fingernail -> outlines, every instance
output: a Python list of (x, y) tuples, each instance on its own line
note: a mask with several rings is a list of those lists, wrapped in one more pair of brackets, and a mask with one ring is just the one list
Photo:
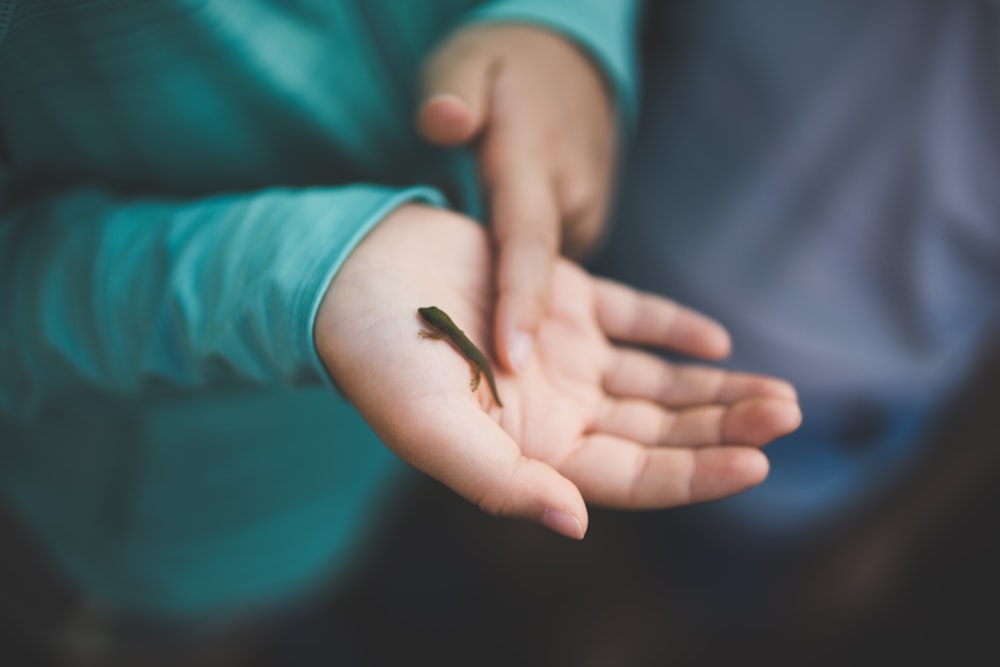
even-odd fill
[(429, 101), (438, 100), (447, 100), (451, 99), (459, 101), (464, 103), (464, 100), (456, 94), (448, 92), (449, 93), (438, 93), (432, 96)]
[(578, 519), (572, 515), (557, 510), (547, 509), (543, 512), (542, 519), (542, 524), (551, 530), (567, 537), (575, 539), (582, 539), (583, 535), (583, 530), (582, 525)]
[(426, 101), (425, 106), (437, 101), (453, 101), (462, 106), (468, 107), (469, 103), (458, 95), (453, 93), (437, 93)]
[(527, 366), (533, 351), (533, 337), (529, 334), (522, 332), (516, 332), (511, 340), (510, 353), (510, 361), (512, 366), (515, 371), (521, 371)]

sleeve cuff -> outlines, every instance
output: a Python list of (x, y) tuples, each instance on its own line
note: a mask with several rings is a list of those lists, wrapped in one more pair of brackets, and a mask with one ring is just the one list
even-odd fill
[(293, 305), (293, 321), (303, 323), (297, 334), (295, 345), (301, 358), (308, 359), (312, 370), (322, 382), (339, 393), (339, 389), (328, 374), (319, 356), (314, 342), (313, 333), (318, 310), (330, 283), (350, 254), (372, 229), (396, 209), (406, 203), (420, 202), (436, 206), (445, 206), (445, 200), (442, 194), (430, 187), (416, 187), (400, 190), (370, 186), (354, 188), (352, 204), (358, 213), (359, 223), (346, 232), (327, 214), (327, 225), (319, 224), (320, 232), (325, 231), (322, 227), (332, 226), (331, 233), (341, 237), (334, 242), (324, 242), (323, 246), (331, 248), (332, 252), (320, 254), (310, 261), (299, 297)]

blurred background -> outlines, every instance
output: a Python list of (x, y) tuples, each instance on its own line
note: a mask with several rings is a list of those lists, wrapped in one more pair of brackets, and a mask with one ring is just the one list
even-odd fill
[[(117, 647), (109, 654), (102, 640), (110, 630), (79, 614), (74, 594), (45, 567), (45, 560), (7, 515), (2, 525), (0, 656), (4, 665), (171, 665), (263, 667), (329, 665), (721, 665), (741, 661), (772, 665), (965, 664), (991, 664), (999, 656), (993, 637), (998, 616), (995, 603), (1000, 591), (1000, 534), (996, 529), (1000, 498), (994, 461), (968, 477), (981, 483), (960, 486), (927, 504), (922, 489), (934, 487), (942, 461), (928, 458), (913, 479), (886, 491), (881, 502), (767, 564), (727, 562), (725, 555), (709, 556), (686, 523), (687, 510), (631, 514), (593, 509), (589, 535), (577, 544), (532, 525), (490, 518), (432, 480), (416, 475), (370, 551), (343, 589), (318, 592), (316, 599), (257, 621), (262, 631), (208, 625), (171, 630), (156, 626), (116, 627)], [(1000, 431), (993, 406), (1000, 391), (996, 364), (969, 402), (955, 408), (953, 426), (937, 434), (942, 449), (975, 459), (995, 450)], [(895, 544), (893, 526), (909, 522), (912, 511), (920, 511), (920, 531)]]
[(1000, 446), (1000, 349), (995, 322), (1000, 269), (1000, 57), (998, 4), (987, 0), (823, 2), (704, 0), (699, 2), (647, 3), (642, 22), (643, 105), (635, 119), (636, 144), (626, 157), (613, 230), (593, 270), (690, 303), (729, 325), (737, 347), (729, 366), (787, 377), (799, 388), (805, 421), (799, 432), (769, 446), (773, 470), (765, 485), (730, 500), (668, 511), (625, 513), (592, 508), (589, 534), (582, 543), (570, 542), (533, 525), (491, 518), (427, 477), (412, 473), (350, 575), (305, 599), (224, 621), (182, 624), (115, 617), (93, 607), (54, 573), (29, 534), (8, 513), (0, 516), (0, 665), (87, 665), (257, 667), (329, 665), (719, 665), (739, 661), (777, 665), (883, 664), (901, 662), (994, 663), (1000, 554)]

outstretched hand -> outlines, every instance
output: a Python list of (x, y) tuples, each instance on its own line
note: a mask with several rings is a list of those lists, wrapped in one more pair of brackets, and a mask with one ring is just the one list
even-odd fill
[(490, 242), (482, 226), (455, 213), (409, 204), (394, 212), (357, 247), (331, 284), (321, 306), (314, 333), (318, 352), (334, 380), (382, 439), (399, 456), (489, 512), (535, 520), (564, 535), (582, 539), (587, 527), (586, 501), (619, 508), (662, 508), (726, 497), (761, 482), (769, 466), (759, 447), (797, 428), (801, 418), (793, 388), (782, 380), (701, 366), (677, 365), (624, 344), (637, 343), (709, 358), (726, 356), (730, 339), (718, 323), (670, 301), (591, 276), (567, 260), (557, 260), (538, 331), (536, 354), (518, 375), (495, 369), (503, 409), (495, 405), (485, 381), (472, 393), (469, 363), (449, 343), (419, 337), (423, 324), (416, 312), (420, 306), (439, 305), (487, 355), (494, 298)]

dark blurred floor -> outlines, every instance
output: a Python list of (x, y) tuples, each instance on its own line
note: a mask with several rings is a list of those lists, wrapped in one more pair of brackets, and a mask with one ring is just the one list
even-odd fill
[[(730, 573), (709, 587), (691, 571), (711, 571), (712, 563), (696, 562), (705, 552), (687, 544), (682, 510), (634, 514), (594, 509), (588, 538), (577, 544), (528, 524), (489, 517), (431, 480), (416, 478), (410, 495), (387, 524), (374, 551), (342, 594), (292, 610), (257, 630), (225, 638), (131, 637), (138, 650), (116, 660), (81, 660), (73, 665), (203, 665), (245, 667), (430, 664), (439, 665), (724, 665), (736, 660), (781, 665), (876, 664), (934, 660), (949, 664), (994, 664), (999, 656), (992, 639), (1000, 584), (1000, 537), (997, 526), (1000, 492), (989, 455), (975, 483), (961, 490), (959, 503), (927, 521), (929, 532), (909, 539), (900, 552), (880, 540), (893, 532), (904, 488), (839, 531), (828, 534), (808, 548), (745, 568), (751, 584)], [(6, 541), (1, 556), (3, 564), (0, 664), (14, 667), (57, 664), (43, 659), (36, 637), (23, 637), (12, 611), (24, 604), (25, 613), (60, 621), (60, 589), (45, 584), (44, 567), (27, 546)], [(957, 414), (965, 422), (964, 447), (995, 449), (997, 430), (989, 411), (979, 411), (980, 418)], [(250, 650), (231, 651), (249, 636), (259, 640)], [(46, 597), (56, 595), (54, 611), (44, 612)], [(940, 468), (937, 462), (927, 461), (929, 474)], [(986, 400), (1000, 395), (991, 384)], [(909, 488), (923, 488), (919, 475)]]
[(774, 596), (739, 601), (740, 616), (710, 607), (713, 600), (702, 599), (655, 544), (665, 527), (659, 516), (593, 511), (590, 534), (582, 544), (574, 544), (527, 525), (489, 519), (430, 482), (417, 491), (419, 499), (396, 521), (396, 532), (342, 602), (332, 610), (364, 664), (507, 665), (722, 665), (753, 658), (777, 665), (899, 664), (933, 657), (950, 664), (988, 664), (1000, 657), (991, 635), (999, 618), (994, 601), (1000, 593), (1000, 539), (996, 530), (1000, 488), (973, 502), (906, 562), (890, 589), (825, 607), (790, 590), (804, 577), (824, 578), (823, 559), (844, 543), (787, 562), (786, 579), (769, 571), (762, 579), (773, 584)]
[[(285, 618), (279, 640), (241, 663), (247, 667), (304, 666), (334, 664), (385, 665), (412, 664), (459, 665), (719, 665), (750, 658), (774, 665), (899, 664), (906, 660), (952, 664), (992, 664), (998, 656), (992, 634), (998, 618), (995, 601), (1000, 588), (996, 567), (1000, 546), (995, 526), (1000, 493), (994, 490), (955, 521), (916, 556), (894, 594), (876, 609), (860, 609), (857, 626), (810, 640), (801, 628), (810, 621), (791, 608), (768, 609), (764, 604), (742, 629), (731, 621), (713, 622), (713, 614), (688, 598), (693, 592), (678, 582), (676, 596), (669, 596), (670, 581), (685, 576), (651, 559), (643, 544), (646, 533), (663, 528), (655, 518), (594, 511), (591, 533), (583, 544), (573, 544), (531, 526), (488, 519), (434, 484), (426, 482), (417, 492), (417, 500), (397, 518), (396, 531), (343, 598)], [(4, 634), (1, 665), (21, 666), (50, 664), (30, 657), (20, 637)], [(826, 612), (816, 608), (812, 622), (821, 623)]]
[(1000, 594), (1000, 484), (1000, 431), (993, 406), (1000, 395), (1000, 364), (991, 361), (971, 387), (954, 401), (949, 420), (929, 436), (939, 444), (909, 479), (839, 526), (828, 529), (803, 546), (748, 562), (719, 560), (719, 579), (713, 580), (712, 548), (692, 543), (684, 510), (642, 513), (593, 510), (588, 537), (577, 544), (527, 524), (490, 518), (430, 480), (417, 480), (410, 503), (393, 518), (378, 549), (342, 599), (317, 612), (334, 618), (357, 664), (514, 665), (724, 665), (739, 661), (774, 665), (913, 664), (997, 664), (1000, 656), (992, 635), (1000, 616), (995, 602)]

